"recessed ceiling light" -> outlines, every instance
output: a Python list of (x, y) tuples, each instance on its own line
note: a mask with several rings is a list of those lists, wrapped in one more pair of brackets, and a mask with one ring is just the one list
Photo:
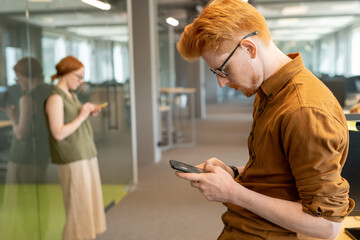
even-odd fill
[(111, 5), (108, 3), (102, 2), (104, 1), (96, 0), (83, 0), (81, 1), (87, 4), (91, 5), (102, 10), (109, 10), (111, 9)]
[(179, 21), (176, 19), (172, 17), (168, 17), (166, 20), (166, 22), (170, 25), (175, 27), (179, 25)]

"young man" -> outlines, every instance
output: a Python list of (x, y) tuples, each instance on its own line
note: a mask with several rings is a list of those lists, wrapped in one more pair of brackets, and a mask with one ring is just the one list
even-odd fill
[(185, 59), (190, 61), (202, 57), (216, 75), (220, 86), (228, 86), (242, 92), (249, 97), (256, 94), (253, 113), (253, 123), (248, 142), (250, 157), (245, 167), (229, 167), (218, 159), (212, 158), (200, 165), (206, 172), (201, 174), (176, 172), (179, 177), (189, 180), (192, 186), (199, 189), (209, 201), (223, 202), (229, 209), (222, 216), (225, 227), (218, 239), (277, 239), (334, 239), (339, 233), (342, 221), (352, 210), (354, 203), (348, 196), (349, 186), (346, 180), (341, 177), (341, 170), (347, 157), (348, 145), (348, 129), (342, 109), (333, 95), (311, 72), (304, 67), (300, 53), (286, 55), (274, 45), (264, 17), (252, 6), (240, 0), (214, 0), (205, 8), (194, 22), (186, 27), (178, 44), (178, 50)]

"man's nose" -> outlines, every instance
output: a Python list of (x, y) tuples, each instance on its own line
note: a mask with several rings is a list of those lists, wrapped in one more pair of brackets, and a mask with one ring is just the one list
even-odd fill
[(224, 78), (219, 76), (217, 76), (217, 80), (220, 87), (222, 88), (226, 86), (230, 83), (230, 80), (228, 78)]

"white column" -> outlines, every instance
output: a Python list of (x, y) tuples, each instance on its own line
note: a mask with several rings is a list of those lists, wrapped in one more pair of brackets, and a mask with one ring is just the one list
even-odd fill
[(150, 162), (158, 162), (161, 158), (161, 152), (158, 146), (159, 139), (158, 102), (158, 48), (157, 37), (158, 33), (157, 26), (157, 5), (156, 0), (128, 0), (128, 4), (131, 4), (131, 16), (129, 20), (131, 23), (131, 27), (130, 31), (132, 36), (130, 47), (132, 52), (133, 74), (135, 105), (135, 110), (136, 118), (135, 122), (136, 132), (136, 145), (137, 157), (139, 164)]

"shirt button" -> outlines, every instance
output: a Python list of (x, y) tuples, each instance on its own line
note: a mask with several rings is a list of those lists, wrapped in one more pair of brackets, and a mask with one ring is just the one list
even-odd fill
[(273, 96), (273, 94), (271, 92), (269, 95), (269, 98), (272, 98)]
[(262, 110), (262, 108), (260, 106), (258, 109), (258, 112), (261, 112)]

